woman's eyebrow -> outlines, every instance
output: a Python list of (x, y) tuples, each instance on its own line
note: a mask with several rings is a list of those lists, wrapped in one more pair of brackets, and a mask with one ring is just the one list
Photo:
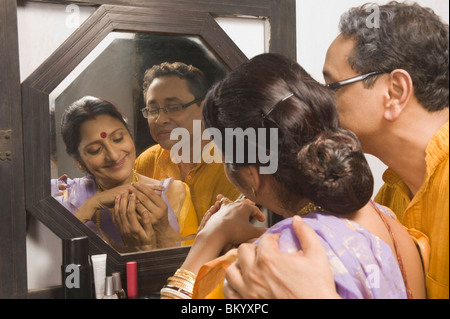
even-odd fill
[[(99, 143), (105, 138), (100, 138), (102, 139), (97, 139), (85, 145), (84, 148), (89, 147), (91, 145), (98, 143)], [(113, 135), (119, 131), (123, 130), (123, 128), (119, 128), (115, 130), (109, 134), (109, 136)]]

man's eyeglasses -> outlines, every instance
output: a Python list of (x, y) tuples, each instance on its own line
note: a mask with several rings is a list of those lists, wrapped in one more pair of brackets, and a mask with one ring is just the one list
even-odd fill
[(202, 101), (204, 99), (200, 98), (196, 98), (196, 99), (188, 103), (182, 105), (178, 104), (174, 104), (170, 105), (160, 108), (149, 108), (145, 107), (141, 109), (142, 115), (143, 113), (144, 118), (155, 118), (160, 115), (159, 114), (160, 110), (164, 110), (164, 113), (168, 114), (171, 116), (175, 115), (179, 113), (184, 109), (196, 103), (198, 103)]
[(347, 79), (340, 81), (334, 82), (327, 85), (327, 87), (333, 90), (335, 90), (343, 86), (347, 85), (367, 79), (373, 76), (381, 74), (386, 72), (378, 71), (374, 71), (376, 72), (372, 72), (364, 74)]

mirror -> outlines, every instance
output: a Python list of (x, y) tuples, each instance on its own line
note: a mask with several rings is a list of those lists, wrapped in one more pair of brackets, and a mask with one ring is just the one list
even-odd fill
[[(66, 210), (51, 196), (49, 180), (65, 170), (62, 165), (64, 149), (58, 146), (57, 133), (53, 142), (51, 133), (58, 129), (51, 118), (49, 110), (53, 108), (56, 119), (60, 111), (59, 105), (66, 105), (69, 100), (76, 99), (75, 94), (104, 95), (97, 92), (87, 92), (73, 93), (76, 87), (82, 85), (88, 86), (87, 72), (101, 62), (102, 56), (116, 50), (116, 44), (127, 42), (122, 52), (116, 52), (117, 57), (121, 57), (134, 48), (139, 47), (143, 51), (148, 51), (147, 46), (154, 41), (165, 42), (170, 38), (176, 41), (193, 43), (207, 54), (208, 58), (218, 70), (211, 70), (211, 78), (237, 66), (246, 60), (245, 56), (219, 27), (211, 15), (200, 12), (153, 9), (104, 5), (100, 7), (34, 72), (22, 84), (22, 93), (24, 137), (24, 158), (33, 158), (25, 168), (26, 209), (59, 237), (64, 238), (85, 235), (89, 237), (91, 254), (108, 253), (107, 271), (125, 271), (126, 262), (133, 260), (138, 262), (140, 290), (149, 292), (158, 291), (162, 282), (176, 270), (184, 259), (189, 249), (188, 247), (172, 248), (147, 252), (120, 254)], [(135, 114), (142, 104), (137, 101), (141, 95), (139, 87), (139, 79), (132, 79), (131, 88), (117, 104), (132, 106), (127, 115), (134, 118), (133, 129), (139, 131), (140, 125)], [(133, 55), (140, 55), (135, 51), (126, 62), (142, 73), (146, 67), (141, 67), (139, 63), (153, 63), (144, 59), (134, 59)], [(51, 174), (49, 154), (56, 154), (57, 165)], [(105, 63), (109, 72), (115, 72), (116, 63), (112, 60)], [(140, 149), (144, 149), (152, 142), (141, 140)], [(190, 50), (180, 51), (172, 49), (173, 53), (188, 55)], [(147, 122), (142, 131), (149, 137)], [(100, 81), (100, 87), (109, 85)], [(95, 76), (102, 78), (102, 72)], [(54, 153), (52, 144), (57, 146)], [(126, 79), (133, 78), (130, 73)], [(179, 60), (180, 56), (171, 57)], [(163, 54), (165, 60), (170, 59)]]
[[(81, 42), (79, 31), (72, 35), (58, 52), (58, 56), (53, 56), (38, 69), (25, 83), (21, 83), (19, 61), (17, 9), (21, 4), (31, 2), (39, 3), (97, 6), (107, 4), (140, 6), (146, 16), (136, 14), (136, 18), (117, 21), (117, 17), (111, 17), (115, 24), (103, 21), (108, 33), (115, 30), (137, 32), (156, 32), (168, 34), (193, 34), (201, 37), (212, 51), (216, 52), (226, 67), (232, 69), (233, 63), (242, 59), (228, 39), (224, 39), (217, 25), (209, 22), (214, 17), (229, 17), (235, 19), (240, 16), (262, 18), (270, 27), (266, 33), (267, 51), (282, 53), (296, 59), (296, 0), (241, 1), (193, 0), (189, 1), (171, 0), (76, 0), (22, 0), (17, 1), (1, 1), (0, 38), (3, 45), (0, 49), (0, 79), (1, 111), (4, 129), (12, 129), (11, 145), (13, 157), (11, 162), (2, 162), (1, 179), (9, 182), (3, 184), (0, 215), (3, 221), (0, 238), (2, 242), (0, 268), (7, 270), (0, 273), (0, 298), (50, 298), (61, 297), (61, 287), (52, 287), (28, 291), (26, 249), (26, 215), (31, 214), (60, 238), (83, 234), (76, 225), (66, 229), (68, 215), (63, 215), (50, 196), (48, 181), (50, 177), (49, 156), (49, 94), (58, 85), (69, 73), (62, 67), (72, 69), (78, 54), (82, 60), (96, 43), (96, 36), (104, 37), (103, 28), (98, 25), (99, 15), (89, 22), (93, 28), (91, 33), (90, 27), (79, 28), (86, 34), (85, 43)], [(143, 265), (138, 268), (140, 291), (156, 291), (184, 260), (187, 249), (178, 248), (161, 251), (156, 251), (128, 258), (111, 253), (107, 267), (111, 270), (123, 271), (127, 260), (136, 260)], [(108, 248), (91, 241), (91, 252), (109, 252)], [(103, 10), (101, 14), (113, 15)], [(66, 53), (72, 49), (77, 53)]]
[[(214, 83), (225, 76), (227, 69), (206, 46), (202, 39), (197, 36), (175, 35), (168, 35), (157, 33), (114, 32), (108, 34), (70, 73), (49, 95), (50, 117), (50, 133), (51, 137), (50, 154), (51, 178), (56, 179), (64, 174), (71, 178), (82, 177), (86, 174), (81, 172), (71, 156), (67, 155), (60, 131), (60, 126), (62, 114), (68, 106), (78, 99), (88, 95), (105, 99), (113, 103), (127, 118), (129, 127), (135, 142), (137, 155), (149, 147), (155, 144), (150, 135), (147, 120), (143, 118), (140, 109), (145, 105), (142, 93), (142, 81), (145, 70), (163, 62), (182, 62), (186, 64), (195, 66), (203, 71), (210, 85)], [(52, 196), (60, 200), (63, 194), (52, 191)]]

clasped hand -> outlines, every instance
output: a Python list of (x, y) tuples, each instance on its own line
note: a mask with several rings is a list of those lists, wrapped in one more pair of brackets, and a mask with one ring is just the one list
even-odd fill
[(164, 237), (171, 229), (168, 220), (168, 209), (167, 205), (160, 195), (161, 191), (165, 188), (155, 185), (142, 184), (138, 182), (126, 190), (115, 197), (115, 201), (113, 215), (113, 222), (119, 230), (126, 246), (135, 247), (142, 250), (146, 250), (157, 247), (158, 243), (158, 237)]
[(198, 234), (202, 234), (202, 236), (210, 237), (215, 241), (222, 243), (222, 254), (234, 246), (257, 238), (267, 230), (261, 227), (256, 227), (249, 221), (252, 217), (261, 222), (265, 221), (265, 216), (253, 202), (247, 199), (241, 199), (236, 201), (232, 201), (222, 196), (218, 194), (216, 203), (207, 211), (202, 221), (198, 230)]

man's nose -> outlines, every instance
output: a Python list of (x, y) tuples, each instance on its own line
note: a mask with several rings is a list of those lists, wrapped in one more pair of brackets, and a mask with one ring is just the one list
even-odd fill
[(160, 109), (158, 115), (155, 119), (155, 122), (159, 124), (161, 124), (166, 123), (170, 121), (170, 118), (167, 112), (164, 111), (164, 109)]

